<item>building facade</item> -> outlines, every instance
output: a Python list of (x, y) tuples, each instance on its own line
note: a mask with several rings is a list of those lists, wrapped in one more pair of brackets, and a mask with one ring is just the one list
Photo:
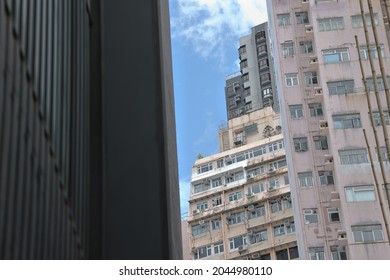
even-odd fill
[[(373, 47), (374, 62), (378, 78), (379, 94), (384, 111), (385, 125), (389, 128), (389, 118), (384, 89), (378, 63), (378, 51), (374, 45), (374, 39), (371, 24), (376, 24), (379, 36), (380, 51), (384, 57), (385, 72), (390, 74), (389, 45), (387, 40), (388, 24), (383, 1), (372, 1), (375, 16), (371, 21), (366, 1), (364, 1), (364, 13), (369, 26), (369, 43), (366, 43), (359, 1), (337, 0), (284, 0), (274, 1), (268, 0), (268, 7), (271, 38), (274, 54), (277, 85), (280, 98), (281, 119), (290, 178), (290, 182), (300, 259), (390, 259), (389, 237), (387, 233), (387, 226), (390, 222), (388, 198), (384, 185), (390, 173), (389, 159), (384, 147), (385, 143), (378, 111), (379, 107), (373, 91), (373, 77), (368, 58), (367, 44)], [(379, 160), (360, 67), (355, 35), (359, 38), (363, 66), (370, 92), (370, 99), (384, 163), (384, 176), (381, 176)], [(370, 162), (373, 164), (378, 180), (378, 190), (375, 182)], [(363, 129), (367, 130), (369, 147), (367, 147), (363, 133)], [(373, 156), (373, 162), (369, 158), (370, 152)]]
[(238, 50), (240, 62), (240, 72), (231, 75), (226, 77), (225, 97), (226, 101), (227, 115), (228, 120), (266, 107), (272, 107), (278, 112), (278, 102), (275, 87), (274, 73), (268, 33), (268, 23), (266, 22), (251, 28), (251, 34), (240, 38), (240, 46)]
[[(266, 125), (280, 126), (280, 119), (271, 106), (234, 119), (236, 125), (243, 127), (251, 126), (251, 134), (258, 139), (253, 139), (245, 144), (220, 153), (197, 160), (192, 170), (191, 189), (188, 223), (189, 227), (189, 235), (192, 259), (298, 259), (298, 251), (296, 243), (295, 228), (283, 139), (281, 131), (276, 131), (263, 137), (262, 133)], [(248, 118), (253, 121), (248, 122)]]

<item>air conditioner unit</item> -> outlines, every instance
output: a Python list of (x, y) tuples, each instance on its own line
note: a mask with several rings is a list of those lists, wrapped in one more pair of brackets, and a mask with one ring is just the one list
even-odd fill
[(256, 253), (252, 255), (252, 259), (259, 259), (260, 258), (260, 254), (258, 253)]
[(227, 218), (231, 217), (231, 213), (230, 212), (226, 212), (225, 215)]
[(198, 222), (200, 226), (201, 225), (202, 225), (206, 222), (203, 220), (201, 220)]
[(200, 210), (199, 209), (195, 209), (194, 211), (193, 209), (193, 215), (196, 215), (200, 213)]
[(238, 247), (238, 251), (241, 252), (247, 250), (247, 246), (245, 245), (241, 245), (239, 246)]
[(248, 180), (250, 180), (254, 178), (254, 174), (248, 174), (247, 177)]
[(249, 205), (247, 209), (249, 211), (254, 211), (255, 209), (254, 205)]
[(269, 168), (269, 173), (272, 173), (277, 171), (273, 168)]
[(254, 234), (253, 230), (249, 230), (247, 234), (250, 236)]
[(291, 222), (290, 223), (290, 219), (284, 219), (284, 225), (289, 226)]

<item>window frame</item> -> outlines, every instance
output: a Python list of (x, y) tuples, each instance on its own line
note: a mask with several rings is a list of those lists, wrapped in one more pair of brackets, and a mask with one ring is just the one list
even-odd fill
[(354, 149), (346, 149), (340, 150), (338, 151), (340, 162), (341, 165), (345, 165), (364, 164), (369, 163), (368, 157), (367, 150), (366, 148), (358, 148)]
[(351, 60), (348, 48), (335, 48), (337, 49), (332, 49), (322, 50), (322, 52), (323, 60), (324, 64), (330, 64), (335, 63), (348, 62)]
[(317, 19), (318, 31), (321, 32), (336, 31), (340, 30), (344, 30), (345, 28), (344, 18), (342, 17), (327, 17), (329, 18), (325, 18)]
[(344, 189), (346, 197), (346, 201), (349, 203), (372, 202), (373, 202), (377, 200), (376, 198), (376, 194), (375, 189), (373, 185), (361, 185), (359, 186), (346, 186)]
[(317, 224), (319, 223), (319, 219), (318, 210), (319, 209), (313, 208), (309, 209), (303, 209), (303, 215), (305, 223), (305, 224), (309, 225), (310, 224)]
[(289, 105), (290, 118), (293, 119), (300, 119), (304, 117), (304, 112), (303, 105), (301, 104), (296, 104), (294, 105)]
[(290, 87), (299, 86), (299, 80), (298, 73), (286, 73), (285, 75), (285, 79), (286, 87)]

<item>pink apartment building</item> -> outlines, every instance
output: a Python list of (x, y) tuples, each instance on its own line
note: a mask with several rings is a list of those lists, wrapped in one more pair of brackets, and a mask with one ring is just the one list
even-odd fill
[[(373, 80), (368, 55), (359, 1), (341, 0), (268, 0), (269, 25), (275, 63), (276, 83), (279, 94), (282, 124), (294, 211), (294, 218), (300, 259), (390, 259), (389, 237), (386, 232), (386, 224), (390, 223), (389, 203), (386, 199), (386, 192), (381, 174), (363, 82), (359, 64), (358, 52), (354, 36), (359, 38), (364, 69), (369, 88), (374, 120), (378, 133), (387, 181), (390, 177), (390, 167), (389, 158), (384, 147), (385, 143), (378, 111), (378, 105), (373, 92)], [(389, 26), (383, 2), (378, 0), (372, 1), (375, 17), (371, 21), (366, 0), (364, 0), (364, 8), (368, 24), (374, 23), (378, 31), (380, 43), (380, 51), (384, 56), (386, 79), (390, 77), (390, 60), (389, 43), (387, 35)], [(372, 43), (380, 97), (385, 114), (386, 127), (390, 130), (388, 109), (386, 105), (384, 88), (378, 61), (378, 51), (375, 47), (372, 29), (369, 25), (370, 46)], [(368, 150), (363, 134), (364, 127), (367, 132), (375, 170), (383, 196), (379, 195), (375, 185)], [(380, 209), (380, 197), (383, 197), (384, 213)]]

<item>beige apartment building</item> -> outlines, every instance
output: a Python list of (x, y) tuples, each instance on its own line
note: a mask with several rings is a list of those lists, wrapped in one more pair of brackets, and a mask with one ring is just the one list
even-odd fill
[[(387, 38), (389, 23), (385, 11), (384, 1), (372, 0), (374, 19), (370, 18), (367, 1), (364, 0), (364, 12), (369, 28), (369, 44), (365, 39), (362, 16), (358, 0), (267, 0), (268, 8), (270, 33), (274, 54), (276, 78), (280, 101), (281, 119), (288, 165), (292, 200), (294, 204), (294, 218), (300, 259), (320, 260), (325, 259), (390, 259), (389, 237), (387, 233), (387, 226), (390, 222), (389, 206), (384, 185), (390, 178), (389, 156), (386, 152), (382, 123), (379, 117), (379, 107), (374, 93), (373, 76), (368, 58), (368, 44), (372, 47), (381, 103), (384, 110), (385, 124), (389, 130), (389, 115), (385, 97), (384, 84), (379, 66), (378, 52), (384, 56), (384, 65), (387, 81), (390, 75), (390, 60), (389, 43)], [(358, 36), (363, 66), (370, 94), (374, 125), (378, 132), (380, 150), (376, 146), (359, 61), (358, 52), (354, 35)], [(378, 32), (380, 50), (376, 48), (371, 24), (375, 24)], [(382, 154), (384, 173), (382, 177), (377, 150)], [(378, 181), (378, 192), (371, 167), (372, 162)], [(364, 139), (363, 129), (367, 130), (369, 150)], [(371, 163), (369, 153), (374, 157)]]
[[(292, 259), (298, 258), (293, 212), (283, 138), (280, 129), (280, 117), (270, 106), (248, 114), (229, 120), (228, 127), (220, 130), (220, 141), (223, 134), (232, 144), (232, 148), (217, 154), (202, 158), (197, 160), (192, 170), (191, 189), (188, 223), (188, 232), (191, 250), (191, 259)], [(237, 139), (234, 135), (244, 130), (246, 138)]]

